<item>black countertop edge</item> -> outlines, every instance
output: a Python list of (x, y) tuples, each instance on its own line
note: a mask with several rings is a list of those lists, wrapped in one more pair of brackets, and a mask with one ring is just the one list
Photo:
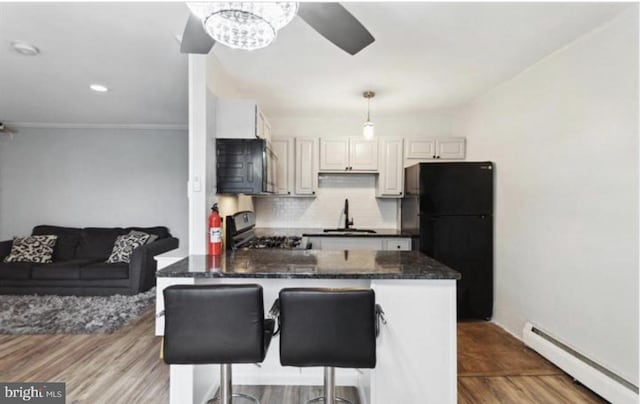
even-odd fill
[(242, 249), (229, 252), (219, 257), (196, 255), (189, 256), (156, 272), (156, 277), (205, 278), (254, 278), (313, 279), (374, 279), (455, 280), (461, 279), (461, 274), (447, 266), (417, 251), (343, 251), (268, 249)]
[(307, 274), (299, 273), (294, 274), (280, 273), (239, 273), (217, 272), (189, 272), (191, 273), (158, 274), (157, 277), (162, 278), (202, 278), (225, 279), (321, 279), (364, 279), (387, 280), (458, 280), (462, 277), (442, 276), (408, 275), (361, 273), (363, 274), (339, 274), (335, 275), (312, 273)]

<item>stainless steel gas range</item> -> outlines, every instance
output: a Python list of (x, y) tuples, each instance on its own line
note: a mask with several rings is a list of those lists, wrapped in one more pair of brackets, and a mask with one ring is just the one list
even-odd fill
[(255, 233), (255, 212), (249, 211), (242, 211), (230, 216), (226, 216), (224, 221), (226, 249), (231, 250), (244, 248), (251, 249), (306, 249), (310, 248), (305, 238), (298, 236), (271, 235), (258, 237)]

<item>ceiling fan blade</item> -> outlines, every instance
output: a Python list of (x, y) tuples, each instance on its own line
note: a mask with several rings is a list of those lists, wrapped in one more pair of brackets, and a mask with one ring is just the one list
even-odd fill
[(348, 11), (343, 6), (338, 3), (311, 3), (301, 2), (299, 5), (298, 15), (315, 30), (331, 42), (348, 53), (354, 55), (375, 41), (375, 39), (361, 23)]
[(215, 41), (205, 30), (200, 19), (191, 13), (185, 27), (181, 43), (180, 50), (181, 53), (203, 54), (208, 54), (215, 43)]

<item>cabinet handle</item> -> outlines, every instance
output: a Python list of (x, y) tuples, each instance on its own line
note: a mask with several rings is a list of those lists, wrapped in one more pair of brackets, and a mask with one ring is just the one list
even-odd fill
[(315, 195), (317, 193), (314, 191), (312, 191), (312, 194)]
[(397, 245), (397, 249), (400, 249), (402, 247), (399, 245)]
[(437, 157), (434, 155), (431, 157), (435, 159)]
[(352, 170), (352, 167), (349, 167), (349, 170)]
[(349, 169), (349, 167), (345, 167), (345, 171), (348, 171)]
[(288, 195), (291, 195), (291, 193), (292, 192), (288, 191)]

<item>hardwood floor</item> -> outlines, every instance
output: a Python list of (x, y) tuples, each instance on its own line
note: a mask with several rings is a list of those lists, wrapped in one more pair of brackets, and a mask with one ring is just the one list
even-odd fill
[(567, 403), (586, 404), (607, 402), (586, 388), (573, 382), (571, 378), (558, 368), (502, 329), (494, 324), (481, 322), (463, 322), (458, 324), (458, 400), (460, 404), (491, 403)]
[[(138, 404), (168, 403), (169, 392), (168, 367), (159, 358), (160, 338), (154, 336), (154, 323), (153, 310), (149, 309), (141, 318), (112, 334), (76, 335), (36, 335), (28, 336), (0, 335), (0, 382), (36, 381), (66, 381), (67, 404)], [(571, 378), (500, 328), (490, 323), (460, 323), (458, 327), (458, 385), (459, 403), (546, 403), (602, 403), (606, 402), (587, 389), (572, 382)], [(262, 404), (284, 404), (290, 402), (297, 403), (320, 392), (319, 387), (241, 386), (236, 391), (252, 392), (263, 398)], [(353, 396), (353, 390), (339, 391), (348, 396)], [(294, 397), (291, 402), (286, 397)]]

